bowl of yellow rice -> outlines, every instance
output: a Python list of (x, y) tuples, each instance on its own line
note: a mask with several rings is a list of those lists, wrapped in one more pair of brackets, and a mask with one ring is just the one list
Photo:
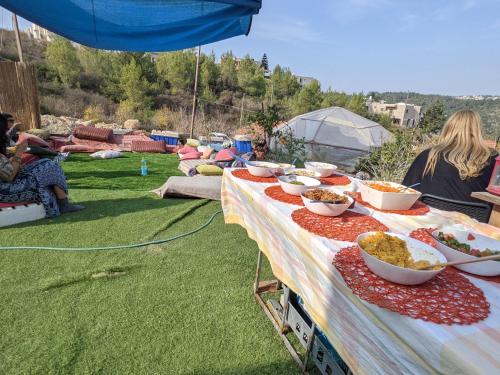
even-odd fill
[[(421, 284), (429, 280), (445, 269), (437, 264), (447, 263), (446, 257), (436, 249), (425, 243), (400, 234), (385, 232), (367, 232), (357, 236), (357, 242), (364, 260), (367, 266), (372, 272), (381, 277), (392, 282), (405, 285), (416, 285)], [(432, 269), (423, 270), (417, 269), (421, 267), (435, 265)]]

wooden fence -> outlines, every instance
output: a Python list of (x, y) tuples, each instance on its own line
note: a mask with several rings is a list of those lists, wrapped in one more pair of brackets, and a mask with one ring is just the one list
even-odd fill
[(28, 63), (10, 62), (0, 62), (0, 111), (10, 113), (15, 117), (16, 121), (22, 123), (22, 130), (26, 130), (36, 128), (40, 128), (41, 121), (38, 94), (36, 70), (34, 65)]

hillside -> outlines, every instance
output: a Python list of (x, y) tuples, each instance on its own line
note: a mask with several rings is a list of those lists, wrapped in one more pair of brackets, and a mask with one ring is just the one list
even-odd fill
[(423, 106), (423, 112), (432, 103), (438, 100), (444, 104), (446, 115), (449, 115), (457, 110), (468, 109), (479, 112), (483, 120), (485, 132), (491, 137), (496, 137), (500, 136), (500, 100), (482, 99), (484, 100), (461, 99), (451, 96), (428, 94), (421, 94), (413, 92), (385, 92), (381, 93), (375, 92), (374, 97), (378, 100), (384, 100), (388, 102), (406, 102)]

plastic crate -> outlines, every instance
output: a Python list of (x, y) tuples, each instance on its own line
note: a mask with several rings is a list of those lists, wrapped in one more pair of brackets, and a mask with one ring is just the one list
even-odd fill
[(247, 153), (252, 151), (252, 146), (251, 141), (247, 140), (235, 140), (235, 145), (237, 150), (239, 154), (242, 154)]
[(156, 141), (164, 141), (167, 145), (171, 145), (175, 146), (178, 144), (179, 138), (177, 137), (161, 135), (154, 135), (154, 134), (150, 136), (150, 138)]
[(313, 343), (312, 349), (310, 354), (310, 358), (311, 358), (318, 369), (323, 375), (344, 375), (348, 373), (348, 368), (342, 360), (335, 359), (330, 352), (322, 342), (317, 337)]

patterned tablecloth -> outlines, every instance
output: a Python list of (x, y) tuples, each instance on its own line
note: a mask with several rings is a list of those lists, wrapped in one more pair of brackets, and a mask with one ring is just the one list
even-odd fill
[[(411, 318), (378, 307), (355, 297), (332, 262), (337, 251), (353, 243), (330, 240), (310, 233), (292, 221), (291, 213), (299, 207), (273, 200), (265, 195), (264, 190), (272, 184), (250, 182), (233, 176), (226, 168), (222, 184), (222, 203), (226, 224), (239, 224), (245, 228), (250, 238), (255, 240), (270, 262), (274, 275), (302, 297), (308, 311), (355, 374), (419, 374), (436, 373), (459, 374), (500, 374), (500, 285), (490, 282), (467, 276), (474, 284), (482, 289), (491, 306), (491, 312), (488, 318), (476, 324), (466, 326), (454, 325), (440, 325)], [(478, 232), (500, 239), (500, 229), (476, 222), (464, 215), (432, 209), (425, 216), (404, 216), (356, 208), (356, 211), (368, 212), (394, 232), (407, 235), (417, 228), (436, 227), (452, 223), (460, 223), (471, 226)]]

